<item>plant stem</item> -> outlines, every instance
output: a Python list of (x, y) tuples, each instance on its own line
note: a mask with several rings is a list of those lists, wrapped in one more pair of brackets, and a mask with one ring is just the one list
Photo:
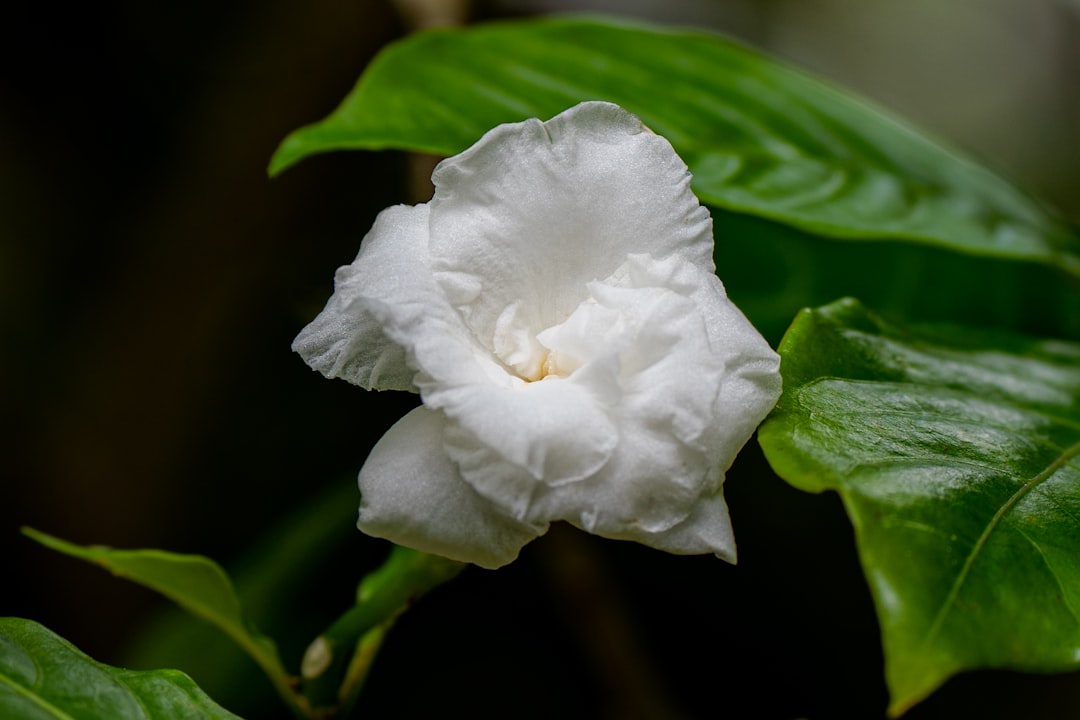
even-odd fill
[[(363, 579), (358, 590), (357, 603), (312, 642), (305, 654), (301, 668), (302, 694), (310, 705), (313, 718), (334, 717), (342, 706), (352, 704), (382, 641), (382, 637), (396, 618), (423, 594), (455, 577), (465, 567), (463, 563), (401, 547), (395, 546), (386, 562), (378, 569)], [(348, 663), (356, 650), (354, 662)]]

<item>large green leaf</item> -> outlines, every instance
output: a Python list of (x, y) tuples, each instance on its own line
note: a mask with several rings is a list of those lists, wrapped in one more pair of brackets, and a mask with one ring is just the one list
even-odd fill
[(801, 308), (829, 303), (839, 296), (853, 296), (882, 312), (909, 322), (947, 322), (989, 326), (1054, 337), (1080, 338), (1080, 293), (1049, 266), (953, 253), (939, 247), (894, 241), (874, 242), (848, 242), (818, 237), (753, 216), (714, 211), (715, 257), (717, 272), (734, 302), (775, 347)]
[(873, 593), (882, 630), (892, 713), (897, 715), (930, 693), (951, 675), (971, 668), (1005, 668), (1043, 672), (1080, 669), (1080, 376), (1080, 344), (956, 328), (908, 330), (891, 325), (852, 300), (802, 312), (780, 344), (785, 393), (759, 432), (760, 442), (776, 473), (795, 486), (811, 492), (837, 490), (853, 523), (861, 561)]
[(1080, 276), (1080, 238), (1042, 206), (995, 175), (935, 143), (886, 114), (810, 76), (715, 34), (673, 31), (597, 19), (567, 18), (485, 25), (463, 30), (441, 30), (415, 35), (386, 48), (368, 67), (354, 90), (330, 116), (285, 138), (269, 166), (273, 174), (312, 154), (341, 149), (401, 148), (448, 155), (462, 151), (496, 124), (533, 117), (547, 118), (580, 101), (599, 98), (621, 104), (670, 141), (694, 172), (694, 189), (706, 204), (794, 225), (810, 233), (849, 238), (912, 240), (978, 254), (1046, 262)]
[(95, 661), (62, 638), (35, 622), (19, 618), (0, 618), (0, 716), (8, 720), (237, 720), (237, 716), (214, 703), (186, 674), (175, 670), (135, 671), (114, 668)]
[(243, 614), (240, 602), (226, 573), (210, 559), (196, 555), (184, 555), (158, 550), (120, 550), (102, 546), (79, 546), (29, 528), (22, 528), (25, 534), (49, 548), (98, 565), (120, 576), (161, 593), (191, 613), (209, 622), (230, 637), (262, 668), (282, 697), (300, 715), (290, 683), (273, 642), (250, 627)]

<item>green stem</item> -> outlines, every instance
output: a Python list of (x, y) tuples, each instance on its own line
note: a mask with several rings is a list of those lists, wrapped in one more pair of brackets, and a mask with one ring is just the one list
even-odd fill
[[(313, 718), (334, 717), (345, 700), (352, 702), (373, 659), (382, 640), (376, 630), (386, 631), (399, 614), (403, 612), (423, 594), (453, 578), (466, 566), (462, 563), (395, 545), (386, 563), (363, 579), (358, 590), (357, 604), (348, 610), (310, 644), (304, 656), (301, 668), (302, 693), (309, 703)], [(358, 648), (360, 660), (350, 665), (349, 660)]]
[(338, 698), (341, 718), (348, 718), (360, 694), (375, 658), (387, 634), (396, 620), (392, 619), (364, 634), (357, 643), (356, 649), (345, 673), (345, 678), (338, 692)]

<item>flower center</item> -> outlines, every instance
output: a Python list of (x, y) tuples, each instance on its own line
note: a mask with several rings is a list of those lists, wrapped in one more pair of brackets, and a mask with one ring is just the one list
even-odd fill
[(588, 362), (610, 349), (610, 342), (624, 329), (625, 319), (618, 310), (601, 305), (590, 296), (579, 304), (566, 319), (539, 332), (532, 331), (527, 321), (529, 317), (517, 303), (505, 309), (496, 324), (494, 339), (495, 356), (515, 375), (529, 384), (551, 378), (566, 378)]
[(568, 368), (561, 367), (559, 361), (559, 353), (556, 351), (547, 351), (545, 355), (541, 368), (542, 375), (534, 381), (538, 381), (569, 376), (576, 367)]

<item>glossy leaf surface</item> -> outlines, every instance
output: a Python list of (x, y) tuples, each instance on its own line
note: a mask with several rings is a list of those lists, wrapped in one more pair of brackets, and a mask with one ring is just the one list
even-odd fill
[(137, 671), (115, 668), (95, 661), (68, 642), (35, 622), (19, 618), (0, 618), (0, 717), (11, 720), (237, 720), (237, 716), (214, 703), (187, 675), (175, 670)]
[[(335, 588), (332, 575), (351, 559), (361, 568), (375, 562), (382, 549), (376, 545), (365, 555), (365, 547), (349, 544), (359, 536), (355, 529), (357, 491), (354, 475), (330, 484), (321, 492), (253, 540), (251, 549), (230, 565), (230, 576), (239, 595), (245, 599), (244, 614), (276, 639), (285, 657), (300, 657), (306, 644), (323, 629), (324, 618), (319, 599), (311, 591), (312, 587)], [(125, 660), (141, 667), (168, 663), (191, 674), (214, 697), (248, 715), (261, 716), (272, 711), (273, 706), (252, 699), (251, 687), (260, 682), (257, 671), (237, 648), (221, 646), (215, 629), (175, 607), (165, 607), (137, 634)]]
[(122, 550), (101, 546), (79, 546), (29, 528), (24, 528), (23, 533), (49, 548), (98, 565), (118, 576), (123, 577), (165, 595), (189, 612), (212, 624), (231, 638), (261, 667), (287, 702), (293, 698), (287, 675), (272, 641), (251, 628), (243, 615), (240, 602), (226, 573), (213, 561), (202, 556), (178, 554), (159, 550)]
[(851, 299), (801, 313), (780, 345), (785, 394), (758, 434), (774, 470), (792, 485), (811, 492), (838, 491), (855, 528), (860, 559), (875, 600), (882, 630), (892, 714), (903, 712), (957, 672), (983, 667), (1045, 672), (1080, 669), (1080, 389), (1080, 344), (955, 328), (907, 330), (881, 320)]
[(826, 304), (841, 296), (853, 296), (882, 313), (905, 322), (932, 323), (944, 322), (996, 327), (1051, 337), (1080, 338), (1080, 292), (1062, 274), (1047, 266), (959, 254), (937, 247), (898, 241), (856, 242), (826, 239), (756, 217), (714, 210), (715, 263), (730, 297), (775, 348), (801, 308)]
[(1080, 238), (1047, 210), (1000, 178), (935, 143), (890, 116), (814, 78), (720, 36), (698, 32), (679, 32), (593, 19), (567, 18), (496, 24), (418, 34), (389, 47), (373, 61), (349, 96), (330, 116), (287, 137), (270, 163), (272, 175), (312, 154), (334, 150), (399, 148), (449, 155), (462, 151), (494, 125), (534, 117), (545, 119), (582, 100), (599, 99), (616, 102), (639, 116), (650, 128), (669, 139), (694, 173), (694, 189), (706, 204), (788, 224), (817, 235), (865, 239), (897, 239), (927, 243), (969, 253), (1045, 262), (1080, 276)]

